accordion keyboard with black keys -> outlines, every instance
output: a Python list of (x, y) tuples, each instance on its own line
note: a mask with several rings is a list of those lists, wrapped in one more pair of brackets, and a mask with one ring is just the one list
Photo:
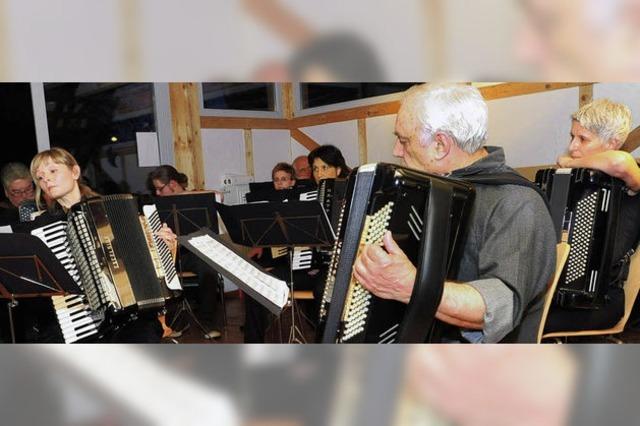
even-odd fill
[[(371, 342), (387, 343), (398, 342), (425, 342), (428, 338), (455, 249), (461, 237), (474, 194), (473, 187), (468, 183), (431, 175), (395, 165), (379, 163), (361, 166), (351, 174), (338, 224), (338, 230), (320, 309), (319, 328), (324, 343)], [(378, 298), (363, 288), (352, 275), (353, 264), (365, 244), (380, 244), (386, 230), (391, 230), (394, 239), (417, 268), (417, 277), (409, 304)]]
[[(100, 326), (104, 319), (103, 312), (92, 311), (84, 294), (73, 294), (64, 296), (53, 296), (52, 300), (57, 319), (65, 342), (72, 343), (98, 334)], [(71, 253), (67, 236), (67, 223), (63, 221), (58, 221), (49, 225), (32, 230), (31, 234), (42, 240), (69, 273), (83, 291), (82, 282), (74, 259)]]
[(132, 314), (138, 311), (163, 307), (165, 300), (171, 296), (170, 290), (181, 290), (180, 284), (170, 251), (166, 245), (156, 234), (161, 225), (155, 206), (143, 206), (144, 216), (139, 216), (136, 199), (130, 195), (113, 195), (88, 200), (75, 205), (68, 214), (68, 222), (59, 222), (33, 230), (32, 234), (43, 240), (65, 267), (83, 290), (84, 294), (52, 297), (53, 303), (65, 342), (71, 343), (105, 332), (107, 328), (106, 324), (117, 326), (131, 318), (127, 313)]
[(537, 172), (536, 183), (545, 193), (550, 201), (552, 216), (557, 229), (567, 240), (571, 248), (567, 262), (558, 283), (554, 301), (559, 306), (567, 308), (596, 308), (604, 304), (609, 282), (609, 272), (612, 265), (618, 214), (624, 183), (601, 172), (587, 169), (544, 169)]

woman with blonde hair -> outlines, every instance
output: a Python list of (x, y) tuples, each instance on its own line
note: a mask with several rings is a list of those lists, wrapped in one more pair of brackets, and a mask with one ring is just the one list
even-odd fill
[[(36, 227), (57, 220), (66, 219), (66, 214), (72, 206), (87, 198), (100, 196), (89, 187), (81, 182), (81, 169), (74, 156), (63, 148), (55, 147), (39, 153), (31, 160), (30, 171), (37, 187), (36, 200), (40, 200), (41, 192), (46, 199), (51, 199), (51, 206), (40, 216), (36, 220)], [(142, 315), (138, 320), (131, 322), (117, 332), (117, 336), (112, 336), (113, 342), (138, 342), (142, 340), (148, 344), (154, 341), (153, 337), (156, 333), (157, 321), (145, 321)], [(175, 258), (175, 254), (177, 246), (177, 236), (164, 223), (162, 228), (157, 235), (166, 242)], [(158, 337), (163, 334), (160, 330)], [(149, 324), (155, 329), (150, 329)], [(161, 317), (160, 323), (164, 322)]]

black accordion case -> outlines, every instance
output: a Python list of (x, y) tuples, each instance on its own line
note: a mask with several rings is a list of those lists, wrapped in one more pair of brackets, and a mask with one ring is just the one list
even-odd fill
[[(337, 233), (320, 308), (319, 331), (323, 343), (369, 342), (387, 343), (398, 342), (428, 342), (436, 310), (441, 298), (445, 279), (451, 266), (454, 252), (462, 238), (466, 221), (474, 196), (473, 186), (467, 182), (428, 174), (397, 165), (379, 163), (364, 165), (354, 170), (349, 178), (337, 227)], [(417, 268), (416, 280), (409, 304), (377, 298), (362, 287), (352, 276), (352, 267), (364, 244), (380, 244), (386, 230), (390, 230), (395, 240)]]
[(608, 289), (610, 269), (614, 260), (612, 256), (618, 224), (619, 210), (624, 188), (623, 182), (602, 172), (583, 168), (571, 169), (547, 169), (539, 170), (536, 175), (536, 183), (547, 196), (551, 207), (552, 217), (560, 240), (567, 241), (570, 246), (569, 256), (559, 281), (554, 301), (559, 306), (566, 308), (596, 309), (606, 303), (605, 296)]

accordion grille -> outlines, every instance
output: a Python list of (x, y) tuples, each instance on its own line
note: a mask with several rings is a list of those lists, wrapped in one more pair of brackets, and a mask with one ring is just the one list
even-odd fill
[(575, 213), (573, 227), (570, 240), (571, 250), (567, 264), (566, 277), (566, 282), (570, 283), (583, 278), (587, 272), (588, 258), (592, 241), (598, 206), (598, 192), (596, 191), (576, 203)]
[[(352, 277), (348, 292), (343, 313), (343, 331), (340, 341), (345, 342), (364, 331), (372, 295), (368, 290), (364, 289), (360, 283)], [(389, 202), (373, 214), (366, 217), (358, 254), (358, 256), (364, 245), (381, 245), (383, 237), (388, 228), (389, 222), (392, 214), (393, 202)]]

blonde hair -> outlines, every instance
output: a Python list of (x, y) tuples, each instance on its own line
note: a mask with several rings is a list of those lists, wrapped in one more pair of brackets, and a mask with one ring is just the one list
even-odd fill
[[(42, 191), (38, 183), (37, 171), (39, 167), (49, 161), (58, 164), (66, 166), (71, 169), (75, 166), (79, 166), (78, 162), (72, 154), (63, 148), (55, 147), (41, 152), (39, 152), (32, 160), (30, 166), (30, 172), (33, 179), (36, 184), (36, 203), (39, 209), (43, 209), (43, 206), (41, 205)], [(83, 197), (96, 196), (98, 194), (85, 184), (78, 182), (80, 192)]]
[(576, 121), (586, 129), (597, 134), (605, 142), (611, 139), (617, 139), (621, 144), (625, 141), (631, 129), (631, 113), (629, 108), (623, 104), (614, 102), (608, 99), (598, 99), (590, 102), (581, 107), (577, 112), (572, 115), (572, 119)]

